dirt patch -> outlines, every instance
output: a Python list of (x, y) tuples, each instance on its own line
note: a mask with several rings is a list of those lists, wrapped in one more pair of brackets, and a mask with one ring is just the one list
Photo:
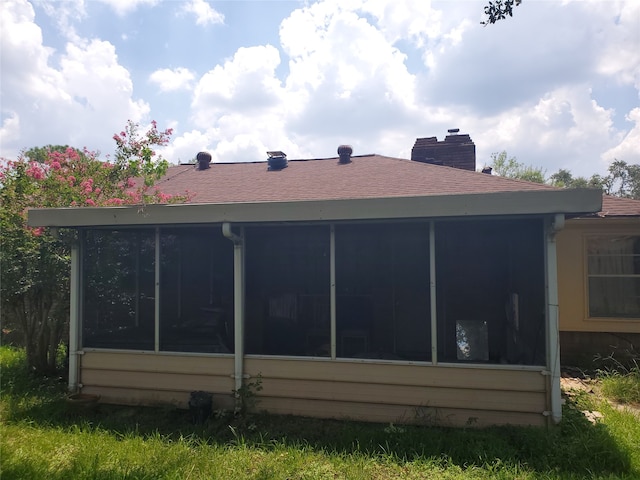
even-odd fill
[[(583, 375), (575, 376), (577, 372), (563, 372), (560, 380), (562, 392), (564, 396), (569, 398), (586, 393), (592, 395), (596, 395), (601, 398), (605, 398), (599, 390), (597, 381)], [(640, 419), (640, 405), (630, 404), (623, 404), (615, 401), (607, 400), (612, 407), (620, 411), (630, 412)], [(585, 410), (581, 413), (592, 423), (596, 423), (603, 418), (602, 412)]]

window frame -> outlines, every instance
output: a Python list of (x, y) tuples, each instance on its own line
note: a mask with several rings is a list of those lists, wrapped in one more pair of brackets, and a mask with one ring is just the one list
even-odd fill
[[(583, 253), (584, 283), (583, 287), (584, 295), (584, 308), (586, 320), (594, 322), (602, 321), (609, 322), (636, 322), (640, 321), (640, 315), (627, 317), (608, 315), (593, 315), (591, 305), (590, 282), (590, 278), (635, 278), (640, 279), (640, 273), (636, 274), (591, 274), (589, 270), (590, 263), (589, 240), (596, 238), (636, 237), (640, 242), (640, 234), (629, 231), (620, 230), (613, 232), (594, 232), (583, 235)], [(640, 254), (631, 254), (631, 256), (636, 256), (640, 257)]]

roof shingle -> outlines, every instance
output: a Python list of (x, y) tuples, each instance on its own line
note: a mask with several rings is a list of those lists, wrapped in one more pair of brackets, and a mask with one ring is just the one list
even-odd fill
[(243, 163), (212, 163), (209, 169), (199, 170), (193, 165), (170, 166), (168, 173), (157, 185), (163, 193), (174, 194), (190, 193), (190, 203), (223, 203), (324, 200), (401, 197), (525, 191), (538, 190), (556, 190), (555, 187), (453, 168), (388, 157), (375, 155), (352, 156), (352, 163), (338, 164), (338, 157), (324, 159), (302, 160), (289, 160), (288, 167), (278, 171), (267, 171), (267, 162)]

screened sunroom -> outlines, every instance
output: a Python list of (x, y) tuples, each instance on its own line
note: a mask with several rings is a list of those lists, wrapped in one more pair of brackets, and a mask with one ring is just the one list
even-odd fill
[[(256, 408), (274, 413), (378, 421), (448, 425), (541, 424), (561, 419), (560, 399), (555, 234), (563, 227), (565, 215), (599, 210), (602, 196), (599, 191), (554, 189), (477, 173), (370, 155), (346, 165), (329, 160), (293, 161), (283, 171), (267, 172), (263, 164), (215, 165), (202, 172), (190, 166), (172, 167), (181, 183), (212, 185), (196, 202), (186, 204), (31, 210), (30, 225), (73, 228), (79, 232), (72, 253), (70, 344), (70, 389), (101, 395), (101, 401), (128, 404), (172, 404), (186, 407), (191, 391), (210, 391), (218, 408), (233, 408), (238, 389), (260, 377), (262, 384)], [(313, 178), (318, 171), (332, 178), (322, 183)], [(251, 185), (253, 189), (239, 192), (240, 185)]]

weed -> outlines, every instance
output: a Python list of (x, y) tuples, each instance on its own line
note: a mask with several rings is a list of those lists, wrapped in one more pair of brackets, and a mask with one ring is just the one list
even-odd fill
[(232, 391), (233, 394), (237, 401), (235, 413), (243, 416), (250, 412), (253, 412), (258, 402), (258, 393), (263, 389), (262, 384), (262, 376), (260, 372), (254, 381), (247, 382), (243, 382), (243, 385), (239, 388)]
[(640, 365), (637, 358), (631, 359), (628, 366), (618, 361), (613, 356), (607, 357), (611, 366), (597, 371), (602, 391), (608, 398), (618, 402), (630, 404), (634, 403), (636, 404), (640, 403)]

